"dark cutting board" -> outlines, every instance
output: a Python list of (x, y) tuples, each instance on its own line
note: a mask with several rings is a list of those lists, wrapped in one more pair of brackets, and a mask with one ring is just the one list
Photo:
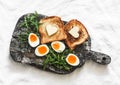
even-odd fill
[[(20, 25), (20, 23), (22, 23), (25, 16), (32, 14), (30, 13), (28, 14), (26, 14), (19, 18), (18, 22), (17, 22), (16, 26), (12, 35), (12, 37), (10, 45), (10, 54), (13, 60), (17, 62), (31, 65), (36, 67), (40, 69), (43, 69), (43, 59), (41, 58), (37, 58), (34, 54), (34, 48), (29, 47), (27, 48), (19, 48), (19, 45), (20, 43), (18, 39), (18, 36), (20, 32), (25, 31), (24, 29), (26, 28), (21, 28)], [(84, 65), (86, 60), (92, 60), (97, 63), (104, 65), (106, 65), (110, 63), (111, 61), (111, 60), (110, 56), (107, 55), (99, 52), (91, 51), (91, 39), (89, 35), (88, 41), (87, 39), (83, 44), (82, 44), (78, 46), (74, 49), (74, 53), (78, 56), (80, 60), (80, 64), (76, 67), (72, 67), (69, 71), (64, 70), (56, 69), (52, 66), (49, 66), (44, 70), (60, 74), (67, 74), (72, 72), (77, 68), (79, 68)], [(39, 19), (41, 19), (47, 16), (40, 14), (39, 15)], [(64, 25), (66, 22), (67, 21), (64, 21)]]

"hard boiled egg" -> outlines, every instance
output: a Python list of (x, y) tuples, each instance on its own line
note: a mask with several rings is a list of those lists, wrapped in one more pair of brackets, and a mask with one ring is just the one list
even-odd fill
[(49, 53), (49, 49), (47, 45), (45, 44), (41, 45), (39, 45), (35, 50), (35, 54), (38, 56), (44, 56), (48, 54)]
[(31, 47), (37, 47), (35, 46), (39, 45), (40, 41), (37, 35), (33, 33), (30, 33), (28, 38), (28, 42)]
[(65, 50), (65, 46), (64, 43), (63, 43), (59, 41), (55, 41), (51, 43), (51, 47), (54, 48), (52, 49), (59, 53), (63, 52)]
[(79, 65), (80, 61), (78, 57), (74, 54), (71, 53), (67, 55), (69, 56), (66, 57), (66, 62), (71, 65), (74, 66), (75, 66)]

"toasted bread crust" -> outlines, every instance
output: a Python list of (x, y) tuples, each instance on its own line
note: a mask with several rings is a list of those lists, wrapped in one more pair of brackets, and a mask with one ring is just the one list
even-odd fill
[[(47, 43), (58, 40), (62, 40), (66, 39), (67, 36), (66, 35), (64, 31), (64, 24), (61, 19), (60, 17), (56, 16), (49, 16), (51, 17), (47, 17), (40, 20), (40, 23), (44, 23), (43, 24), (39, 26), (39, 31), (41, 35), (41, 42), (42, 44)], [(47, 24), (52, 24), (57, 26), (58, 28), (58, 29), (57, 33), (53, 34), (55, 35), (49, 36), (48, 35), (45, 28)], [(52, 29), (51, 28), (51, 30), (52, 30)]]
[[(88, 37), (89, 36), (87, 31), (84, 25), (79, 21), (75, 19), (73, 19), (69, 21), (65, 26), (65, 31), (67, 35), (67, 36), (66, 40), (65, 40), (67, 44), (72, 50), (78, 45), (82, 44)], [(77, 26), (79, 28), (79, 32), (77, 33), (79, 33), (79, 37), (78, 38), (74, 38), (73, 36), (69, 34), (69, 31), (75, 26)]]

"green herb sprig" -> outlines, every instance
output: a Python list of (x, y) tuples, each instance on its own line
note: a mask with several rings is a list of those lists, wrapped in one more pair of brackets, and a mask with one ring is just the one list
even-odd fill
[(43, 68), (45, 71), (47, 64), (49, 66), (53, 66), (58, 69), (64, 70), (68, 70), (68, 72), (71, 68), (71, 66), (67, 64), (66, 59), (65, 61), (66, 56), (70, 53), (72, 53), (74, 52), (69, 49), (65, 49), (62, 53), (57, 53), (54, 51), (53, 50), (51, 47), (52, 46), (49, 46), (50, 52), (46, 55), (46, 59), (45, 59)]
[(24, 27), (29, 29), (28, 30), (33, 32), (36, 33), (38, 32), (39, 24), (40, 26), (39, 20), (39, 16), (37, 12), (35, 12), (35, 13), (27, 15), (24, 17), (24, 21), (21, 23), (20, 27)]
[(19, 34), (18, 38), (20, 42), (18, 43), (20, 43), (19, 46), (21, 49), (24, 44), (27, 48), (28, 46), (27, 42), (28, 43), (27, 39), (28, 40), (29, 33), (20, 33), (20, 36)]
[(20, 42), (20, 48), (22, 44), (26, 44), (28, 41), (28, 37), (30, 33), (34, 33), (38, 35), (39, 37), (38, 29), (40, 24), (41, 26), (41, 23), (39, 23), (39, 16), (37, 12), (36, 12), (32, 14), (25, 15), (23, 20), (20, 24), (20, 29), (25, 29), (25, 31), (20, 31), (22, 32), (18, 35), (18, 39)]

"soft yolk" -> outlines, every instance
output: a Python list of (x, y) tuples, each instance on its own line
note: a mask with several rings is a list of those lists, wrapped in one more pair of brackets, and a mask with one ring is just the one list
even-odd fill
[(74, 63), (76, 62), (76, 57), (74, 55), (70, 55), (68, 58), (68, 62), (73, 64)]
[(57, 50), (60, 48), (60, 44), (58, 43), (54, 43), (53, 46), (54, 49)]
[(45, 54), (47, 52), (47, 48), (44, 46), (42, 46), (38, 48), (38, 52), (41, 54)]
[(30, 38), (31, 41), (34, 42), (38, 39), (37, 38), (35, 35), (31, 35)]

